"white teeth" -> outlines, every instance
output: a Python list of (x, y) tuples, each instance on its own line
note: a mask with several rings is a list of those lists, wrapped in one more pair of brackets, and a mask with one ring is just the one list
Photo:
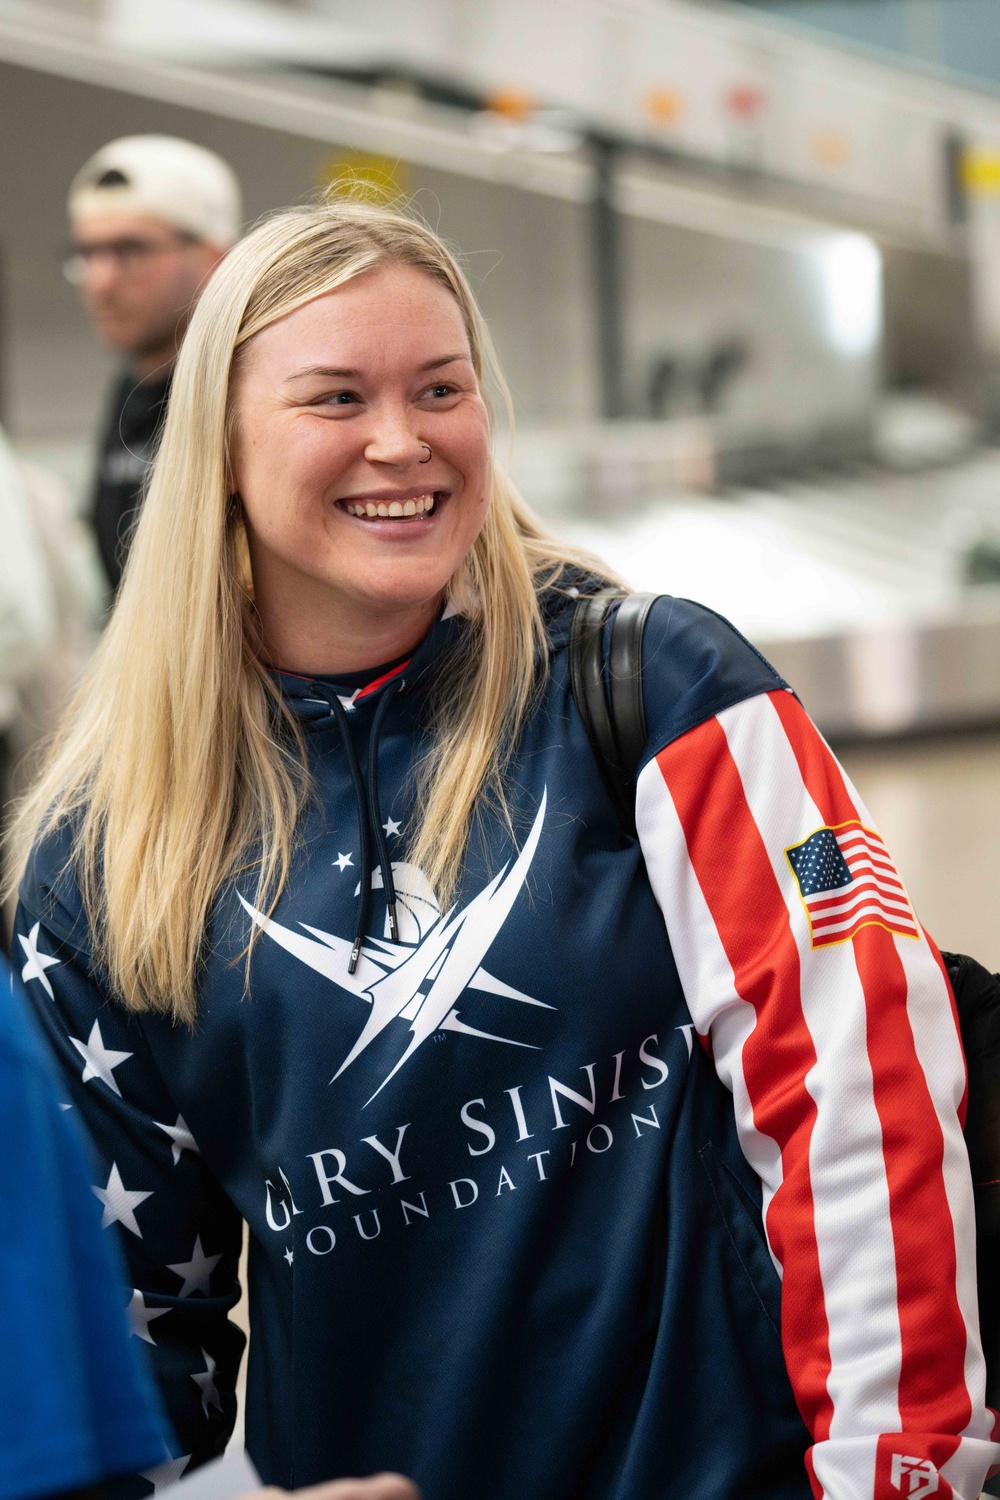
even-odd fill
[(398, 501), (386, 502), (342, 502), (349, 515), (371, 519), (382, 518), (399, 518), (431, 514), (435, 507), (435, 495), (431, 493), (403, 502)]

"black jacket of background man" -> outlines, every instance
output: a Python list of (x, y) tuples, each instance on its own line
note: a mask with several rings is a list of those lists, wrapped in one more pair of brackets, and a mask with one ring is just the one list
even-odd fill
[(98, 467), (91, 508), (91, 516), (102, 560), (112, 588), (117, 590), (142, 497), (142, 488), (166, 408), (171, 376), (158, 380), (138, 382), (133, 374), (125, 373), (115, 385), (100, 445)]

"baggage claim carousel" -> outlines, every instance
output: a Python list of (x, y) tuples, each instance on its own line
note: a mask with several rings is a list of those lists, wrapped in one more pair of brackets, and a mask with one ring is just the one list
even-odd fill
[(777, 486), (733, 488), (725, 498), (673, 495), (616, 504), (595, 500), (585, 516), (547, 503), (524, 474), (524, 490), (564, 533), (603, 556), (636, 588), (694, 598), (725, 615), (763, 651), (792, 685), (829, 739), (846, 742), (1000, 725), (1000, 450), (982, 450), (951, 466), (915, 473), (870, 470), (857, 476), (790, 480)]

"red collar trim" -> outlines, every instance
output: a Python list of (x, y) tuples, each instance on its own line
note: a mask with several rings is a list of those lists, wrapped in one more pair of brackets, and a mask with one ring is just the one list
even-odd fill
[(358, 691), (356, 701), (363, 699), (406, 670), (409, 666), (412, 659), (411, 657), (388, 671)]
[[(374, 692), (407, 669), (412, 661), (412, 657), (391, 669), (355, 692), (353, 701), (359, 701)], [(269, 668), (284, 676), (307, 683), (314, 682), (314, 678), (279, 668)]]

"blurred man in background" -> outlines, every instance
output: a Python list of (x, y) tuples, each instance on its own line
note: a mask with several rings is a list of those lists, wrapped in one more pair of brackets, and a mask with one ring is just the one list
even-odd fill
[(125, 356), (126, 368), (113, 390), (102, 435), (91, 512), (102, 560), (113, 590), (118, 586), (147, 468), (166, 404), (174, 361), (193, 305), (205, 280), (241, 233), (240, 186), (228, 165), (216, 154), (182, 139), (154, 135), (120, 138), (101, 149), (82, 168), (71, 185), (68, 207), (72, 249), (66, 264), (66, 276), (80, 288), (84, 305), (102, 342)]

